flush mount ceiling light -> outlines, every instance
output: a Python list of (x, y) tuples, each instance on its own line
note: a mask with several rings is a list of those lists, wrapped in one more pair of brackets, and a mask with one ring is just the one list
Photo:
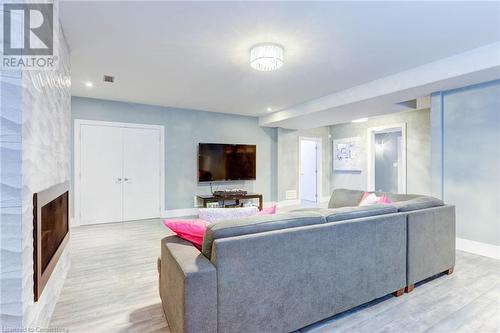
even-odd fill
[(87, 81), (84, 83), (87, 88), (92, 88), (93, 86), (93, 82), (89, 81)]
[(271, 71), (279, 69), (283, 64), (284, 55), (284, 51), (283, 47), (277, 44), (269, 43), (262, 43), (254, 46), (250, 49), (250, 66), (255, 69), (261, 71)]
[(368, 121), (368, 118), (362, 118), (353, 120), (352, 119), (352, 123), (360, 123)]

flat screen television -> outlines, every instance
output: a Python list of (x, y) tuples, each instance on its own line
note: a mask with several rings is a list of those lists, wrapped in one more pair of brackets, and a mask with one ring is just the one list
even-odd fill
[(239, 180), (256, 180), (256, 145), (233, 144), (199, 143), (198, 152), (198, 182), (205, 182)]

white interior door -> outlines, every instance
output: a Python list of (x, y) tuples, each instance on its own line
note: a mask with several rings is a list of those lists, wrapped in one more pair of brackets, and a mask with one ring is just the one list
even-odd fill
[(122, 221), (122, 167), (123, 163), (122, 158), (122, 129), (117, 127), (104, 126), (82, 125), (80, 129), (80, 174), (79, 176), (80, 224), (90, 224)]
[(317, 165), (318, 158), (317, 153), (318, 144), (316, 141), (308, 140), (301, 140), (300, 143), (300, 199), (310, 201), (317, 202), (317, 186), (318, 164)]
[(406, 194), (407, 181), (406, 180), (407, 169), (406, 156), (406, 123), (401, 123), (384, 126), (368, 128), (368, 140), (367, 159), (368, 163), (367, 174), (367, 183), (369, 191), (379, 191)]
[(141, 125), (119, 123), (86, 121), (78, 120), (75, 126), (75, 204), (77, 218), (80, 224), (94, 224), (160, 217), (163, 198), (163, 128), (159, 126)]
[(124, 147), (123, 164), (123, 220), (132, 220), (160, 217), (161, 177), (160, 138), (160, 131), (156, 129), (132, 128), (123, 128), (123, 143)]

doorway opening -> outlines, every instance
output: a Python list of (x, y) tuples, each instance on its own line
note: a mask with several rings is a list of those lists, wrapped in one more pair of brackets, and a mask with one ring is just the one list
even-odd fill
[(74, 181), (75, 225), (82, 225), (159, 218), (164, 210), (164, 127), (159, 125), (136, 124), (75, 119), (74, 154)]
[(393, 125), (373, 128), (368, 128), (368, 190), (373, 191), (406, 194), (406, 124), (397, 124)]
[(321, 138), (299, 137), (299, 196), (302, 206), (312, 206), (319, 202), (319, 199), (321, 191)]

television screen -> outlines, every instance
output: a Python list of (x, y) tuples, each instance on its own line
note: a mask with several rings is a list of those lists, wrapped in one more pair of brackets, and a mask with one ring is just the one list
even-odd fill
[(224, 144), (200, 143), (198, 149), (198, 182), (220, 181), (235, 180), (256, 180), (256, 145)]

